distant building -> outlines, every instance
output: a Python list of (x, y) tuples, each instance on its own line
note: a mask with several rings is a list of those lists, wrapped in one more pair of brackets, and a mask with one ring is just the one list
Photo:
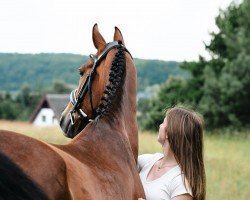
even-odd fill
[(156, 96), (159, 91), (160, 86), (156, 84), (154, 85), (153, 85), (146, 87), (144, 91), (138, 91), (137, 94), (137, 101), (139, 101), (141, 99), (149, 99)]
[(61, 114), (69, 102), (69, 95), (63, 94), (48, 94), (43, 97), (32, 114), (30, 118), (30, 122), (34, 125), (41, 126), (54, 126), (59, 125), (59, 122)]
[(137, 94), (137, 100), (142, 99), (148, 99), (154, 96), (155, 95), (154, 92), (150, 91), (139, 91)]

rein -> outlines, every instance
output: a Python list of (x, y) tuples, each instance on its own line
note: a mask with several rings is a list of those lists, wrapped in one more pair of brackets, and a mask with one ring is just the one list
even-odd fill
[(77, 112), (79, 113), (81, 117), (87, 119), (89, 123), (90, 122), (94, 120), (94, 119), (89, 118), (82, 108), (80, 108), (80, 105), (83, 101), (85, 96), (89, 91), (89, 96), (92, 112), (95, 113), (93, 106), (92, 99), (92, 92), (91, 88), (96, 72), (96, 70), (102, 60), (106, 57), (110, 50), (115, 49), (113, 48), (121, 49), (129, 53), (131, 57), (132, 57), (130, 53), (126, 48), (124, 45), (122, 45), (120, 41), (115, 41), (108, 43), (104, 50), (102, 52), (98, 57), (96, 55), (90, 54), (90, 57), (94, 62), (91, 72), (88, 75), (84, 84), (81, 88), (78, 94), (80, 94), (76, 98), (76, 93), (77, 89), (75, 89), (71, 92), (70, 97), (70, 102), (72, 103), (73, 107), (71, 111), (70, 112), (70, 116), (71, 124), (74, 125), (75, 121), (73, 114), (73, 113)]

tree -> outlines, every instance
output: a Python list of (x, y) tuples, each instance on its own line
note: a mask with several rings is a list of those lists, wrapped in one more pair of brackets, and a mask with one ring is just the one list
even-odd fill
[(159, 126), (162, 122), (164, 117), (164, 110), (167, 108), (177, 104), (181, 102), (181, 103), (185, 103), (186, 101), (185, 91), (186, 89), (186, 80), (181, 78), (175, 77), (170, 77), (166, 82), (165, 84), (162, 84), (157, 96), (149, 101), (148, 109), (144, 111), (142, 115), (144, 119), (141, 119), (141, 123), (142, 129), (153, 130), (157, 130)]
[(221, 11), (219, 16), (216, 19), (216, 23), (219, 29), (219, 33), (213, 33), (211, 43), (206, 46), (212, 56), (212, 60), (209, 61), (204, 72), (205, 77), (204, 92), (202, 99), (199, 103), (200, 110), (204, 115), (210, 127), (232, 126), (239, 127), (250, 124), (250, 107), (248, 103), (250, 96), (250, 92), (249, 88), (250, 84), (250, 64), (249, 60), (250, 50), (250, 35), (249, 31), (250, 23), (250, 17), (249, 13), (250, 7), (250, 0), (244, 0), (241, 5), (231, 4), (226, 11)]
[(69, 88), (69, 87), (64, 81), (60, 80), (55, 80), (57, 81), (54, 81), (52, 89), (52, 92), (60, 94), (67, 93), (68, 93), (73, 89)]
[(12, 120), (16, 119), (18, 115), (20, 112), (20, 110), (16, 102), (12, 99), (10, 94), (8, 93), (7, 92), (4, 96), (2, 93), (0, 100), (1, 100), (0, 105), (0, 119), (7, 119)]
[(242, 127), (250, 125), (250, 104), (248, 103), (250, 99), (250, 21), (250, 0), (245, 0), (240, 4), (232, 3), (225, 11), (221, 10), (219, 15), (215, 20), (219, 29), (218, 33), (211, 33), (212, 37), (210, 43), (205, 45), (211, 56), (211, 60), (206, 60), (201, 56), (198, 62), (186, 62), (182, 63), (181, 68), (188, 70), (191, 76), (186, 79), (169, 79), (162, 87), (157, 97), (151, 100), (148, 114), (145, 117), (146, 119), (144, 127), (150, 129), (159, 123), (159, 119), (163, 116), (159, 114), (167, 107), (176, 104), (183, 103), (196, 109), (204, 115), (207, 128), (216, 128), (226, 126)]

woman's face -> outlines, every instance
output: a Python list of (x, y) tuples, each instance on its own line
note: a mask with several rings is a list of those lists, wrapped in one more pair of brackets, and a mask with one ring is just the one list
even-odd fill
[(158, 142), (163, 146), (164, 146), (166, 141), (167, 133), (166, 134), (167, 120), (165, 116), (163, 123), (162, 121), (162, 125), (161, 123), (159, 127)]
[(163, 154), (166, 155), (168, 155), (171, 151), (172, 153), (170, 146), (168, 138), (168, 133), (166, 132), (167, 124), (167, 118), (165, 117), (163, 122), (160, 126), (159, 128), (158, 141), (162, 146), (163, 150)]

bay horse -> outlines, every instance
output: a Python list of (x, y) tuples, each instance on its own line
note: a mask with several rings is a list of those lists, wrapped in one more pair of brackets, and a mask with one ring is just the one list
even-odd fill
[(70, 200), (115, 199), (128, 200), (141, 198), (145, 196), (136, 167), (138, 152), (138, 134), (136, 118), (136, 69), (132, 57), (126, 48), (124, 42), (122, 35), (119, 29), (115, 26), (114, 41), (107, 44), (99, 31), (96, 23), (92, 32), (93, 43), (97, 50), (96, 55), (90, 55), (90, 59), (83, 65), (79, 68), (80, 76), (78, 88), (71, 92), (70, 97), (70, 101), (62, 114), (60, 121), (60, 125), (66, 136), (73, 138), (67, 145), (52, 145), (17, 133), (6, 131), (0, 131), (0, 152), (6, 156), (11, 160), (29, 177), (34, 181), (46, 195), (50, 199)]

